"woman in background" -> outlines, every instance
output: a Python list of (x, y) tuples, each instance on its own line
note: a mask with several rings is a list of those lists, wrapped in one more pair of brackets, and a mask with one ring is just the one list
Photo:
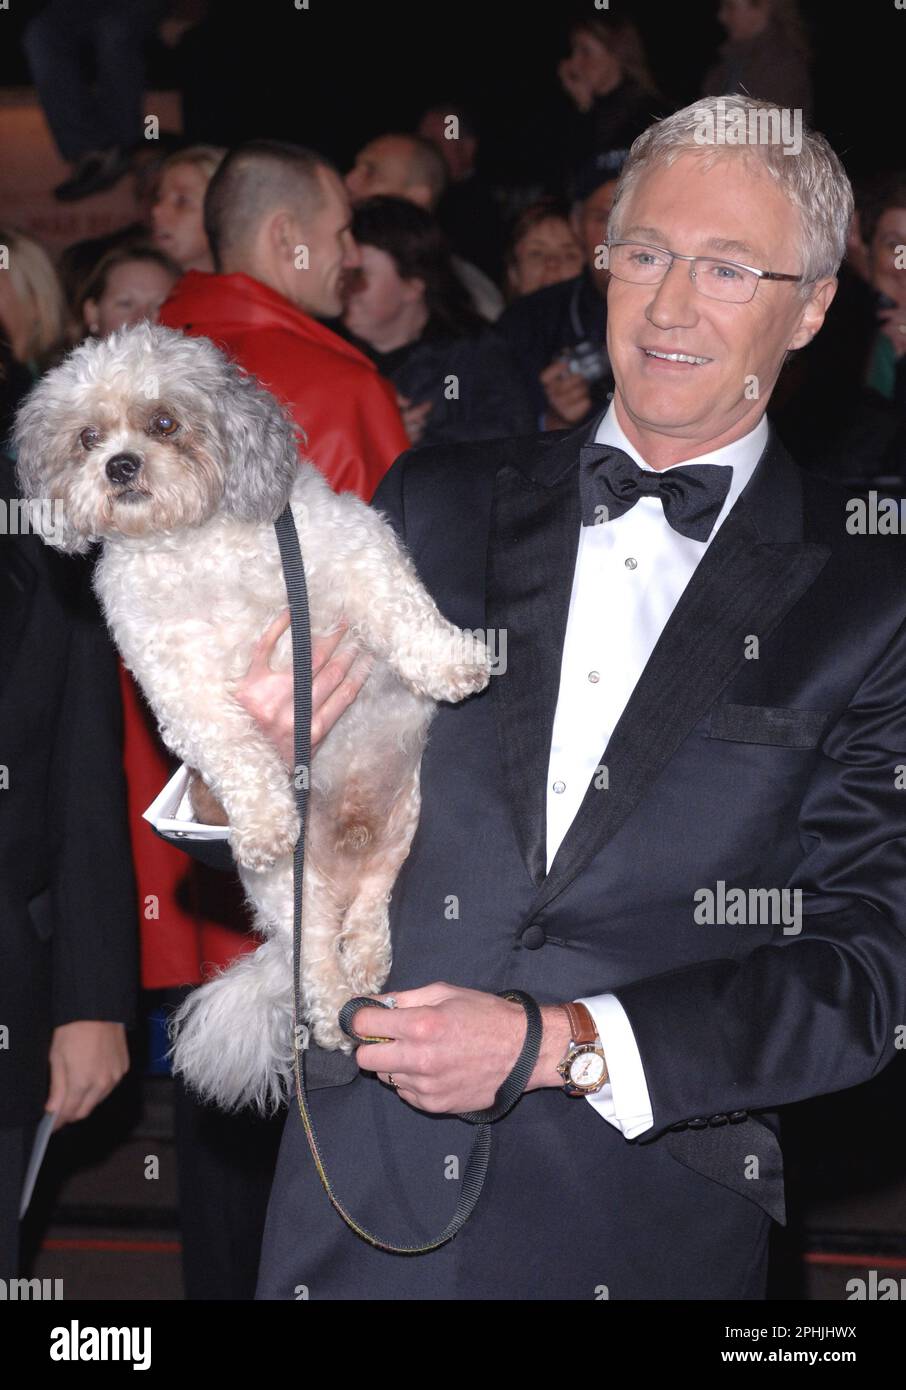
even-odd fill
[(104, 337), (118, 328), (136, 324), (144, 320), (156, 321), (159, 308), (182, 273), (179, 265), (156, 247), (136, 245), (117, 248), (104, 256), (85, 286), (80, 297), (80, 316), (84, 327), (91, 336)]
[(573, 279), (581, 273), (584, 263), (582, 247), (573, 229), (567, 207), (557, 199), (543, 198), (525, 208), (514, 223), (506, 253), (507, 292), (509, 301), (554, 284)]
[(374, 360), (380, 372), (396, 386), (404, 421), (412, 444), (468, 441), (529, 432), (534, 428), (532, 410), (506, 344), (473, 310), (467, 293), (452, 267), (448, 243), (432, 215), (406, 200), (380, 195), (357, 205), (351, 232), (361, 252), (361, 270), (350, 279), (342, 323), (346, 334)]
[(192, 270), (211, 272), (214, 268), (203, 220), (203, 203), (208, 184), (219, 166), (226, 152), (223, 148), (205, 145), (195, 145), (174, 153), (163, 163), (155, 201), (151, 209), (154, 244), (179, 265), (183, 273)]
[(0, 273), (0, 375), (3, 381), (0, 396), (0, 446), (11, 457), (8, 435), (16, 407), (39, 375), (58, 360), (68, 346), (65, 299), (61, 283), (50, 257), (37, 240), (14, 228), (0, 229), (0, 249), (6, 249), (7, 265)]
[(719, 59), (706, 75), (702, 90), (703, 96), (730, 93), (745, 93), (755, 98), (767, 100), (782, 108), (801, 110), (803, 123), (810, 124), (812, 108), (812, 91), (809, 42), (796, 0), (721, 0), (716, 16), (729, 37), (720, 51)]
[(578, 113), (575, 132), (569, 137), (573, 168), (578, 168), (591, 156), (600, 152), (627, 149), (639, 134), (663, 114), (663, 102), (652, 77), (639, 33), (632, 21), (612, 14), (594, 13), (571, 24), (570, 33), (570, 53), (558, 66), (558, 78)]

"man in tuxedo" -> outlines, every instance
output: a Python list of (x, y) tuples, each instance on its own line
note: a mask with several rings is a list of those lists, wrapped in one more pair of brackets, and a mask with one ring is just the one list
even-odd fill
[(28, 1155), (42, 1109), (56, 1114), (55, 1128), (88, 1116), (121, 1079), (129, 1065), (125, 1028), (134, 1024), (137, 989), (137, 918), (126, 814), (119, 687), (115, 655), (91, 592), (89, 570), (83, 560), (60, 556), (22, 525), (11, 461), (0, 455), (0, 718), (0, 1165), (0, 1279), (17, 1274), (20, 1193)]
[[(461, 626), (506, 634), (506, 664), (479, 696), (438, 710), (422, 765), (422, 819), (391, 899), (393, 1010), (359, 1008), (352, 1022), (358, 1035), (391, 1039), (357, 1046), (358, 1070), (310, 1096), (326, 1177), (351, 1216), (385, 1243), (419, 1246), (440, 1234), (453, 1213), (474, 1131), (459, 1115), (489, 1106), (520, 1051), (527, 1024), (521, 1006), (498, 993), (520, 988), (541, 1004), (543, 1042), (524, 1095), (497, 1125), (484, 1192), (459, 1235), (433, 1252), (404, 1259), (358, 1237), (329, 1206), (296, 1109), (289, 1114), (269, 1210), (257, 1295), (260, 1299), (763, 1299), (771, 1222), (786, 1220), (777, 1107), (865, 1082), (892, 1060), (906, 1014), (906, 804), (897, 784), (906, 763), (906, 578), (898, 539), (850, 534), (842, 496), (796, 469), (764, 415), (784, 358), (818, 332), (834, 291), (853, 199), (843, 168), (822, 138), (806, 132), (799, 152), (703, 135), (702, 103), (661, 121), (636, 142), (621, 179), (609, 228), (608, 350), (615, 371), (615, 399), (593, 425), (558, 434), (409, 453), (393, 466), (373, 500), (398, 529), (443, 613)], [(268, 707), (247, 689), (243, 698), (279, 744), (287, 729), (267, 677)], [(730, 98), (747, 116), (762, 104)]]

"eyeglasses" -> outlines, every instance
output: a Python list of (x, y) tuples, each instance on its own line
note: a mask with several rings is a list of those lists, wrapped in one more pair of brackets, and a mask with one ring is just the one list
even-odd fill
[(804, 282), (805, 276), (767, 271), (724, 260), (707, 257), (683, 255), (660, 248), (629, 241), (615, 240), (607, 244), (608, 262), (606, 267), (615, 278), (632, 283), (654, 285), (663, 281), (675, 260), (690, 261), (690, 277), (696, 289), (705, 296), (725, 302), (742, 303), (751, 301), (761, 280)]

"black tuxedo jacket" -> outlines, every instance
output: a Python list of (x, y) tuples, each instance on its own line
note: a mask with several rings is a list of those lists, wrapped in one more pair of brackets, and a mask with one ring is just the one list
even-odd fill
[[(776, 1107), (864, 1082), (894, 1058), (897, 1026), (906, 1021), (906, 791), (898, 789), (906, 763), (906, 558), (900, 538), (849, 536), (842, 496), (798, 471), (773, 434), (759, 465), (683, 593), (605, 750), (607, 789), (591, 785), (547, 875), (544, 832), (547, 766), (579, 530), (578, 458), (598, 422), (573, 432), (408, 453), (393, 466), (373, 500), (403, 536), (423, 580), (447, 617), (466, 628), (506, 631), (506, 668), (479, 696), (437, 712), (422, 765), (422, 818), (390, 903), (394, 961), (387, 989), (408, 989), (438, 980), (489, 991), (520, 987), (545, 1004), (613, 990), (625, 1008), (637, 1039), (653, 1106), (654, 1128), (629, 1142), (585, 1101), (552, 1089), (529, 1093), (494, 1129), (495, 1150), (485, 1192), (463, 1233), (436, 1253), (408, 1260), (370, 1248), (347, 1229), (326, 1202), (296, 1112), (289, 1114), (268, 1220), (258, 1297), (283, 1299), (304, 1283), (311, 1298), (759, 1298), (764, 1294), (769, 1227), (785, 1217)], [(438, 1234), (450, 1216), (472, 1134), (463, 1121), (413, 1110), (368, 1072), (313, 1095), (313, 1110), (328, 1174), (351, 1212), (386, 1240), (411, 1242)], [(804, 917), (797, 935), (777, 924), (699, 925), (696, 893), (728, 887), (799, 889)]]
[[(48, 1085), (47, 1055), (52, 1028), (78, 1019), (133, 1022), (137, 984), (137, 921), (122, 767), (122, 726), (116, 659), (92, 595), (86, 563), (54, 553), (33, 534), (1, 534), (0, 539), (0, 763), (8, 772), (8, 786), (0, 791), (0, 1021), (8, 1030), (7, 1046), (0, 1048), (0, 1126), (26, 1123), (40, 1115)], [(11, 463), (0, 457), (0, 494), (6, 514), (14, 489)]]

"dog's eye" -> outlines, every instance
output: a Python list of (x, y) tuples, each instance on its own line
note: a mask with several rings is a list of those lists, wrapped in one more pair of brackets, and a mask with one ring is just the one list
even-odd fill
[(152, 418), (151, 425), (151, 429), (155, 432), (167, 436), (174, 434), (179, 428), (179, 423), (171, 416), (165, 413), (161, 413)]
[(79, 438), (84, 449), (89, 450), (97, 446), (100, 441), (101, 436), (99, 430), (93, 427), (89, 427), (81, 431)]

